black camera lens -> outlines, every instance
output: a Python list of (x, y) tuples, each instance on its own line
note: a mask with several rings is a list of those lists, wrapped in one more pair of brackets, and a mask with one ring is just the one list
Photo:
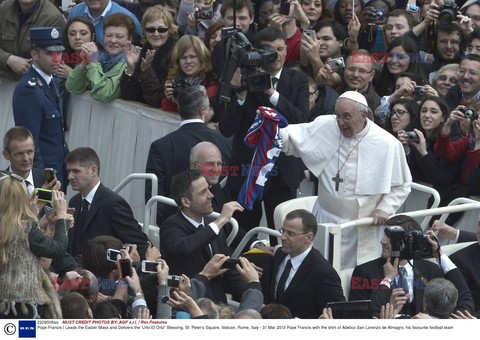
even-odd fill
[(413, 131), (408, 131), (407, 133), (406, 131), (407, 138), (409, 143), (417, 143), (419, 142), (418, 135)]
[(472, 108), (467, 108), (469, 109), (465, 109), (464, 114), (465, 118), (474, 119), (475, 119), (475, 110)]

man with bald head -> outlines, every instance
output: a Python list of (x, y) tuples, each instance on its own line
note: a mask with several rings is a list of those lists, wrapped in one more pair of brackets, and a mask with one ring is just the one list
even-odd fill
[[(409, 193), (412, 180), (402, 145), (391, 135), (368, 119), (368, 104), (364, 96), (358, 92), (348, 91), (340, 96), (336, 102), (334, 115), (319, 116), (313, 122), (302, 124), (291, 124), (280, 131), (283, 144), (282, 150), (285, 154), (301, 157), (304, 163), (319, 180), (318, 190), (319, 194), (313, 210), (318, 222), (323, 223), (342, 223), (364, 217), (373, 217), (373, 226), (379, 226), (403, 204)], [(377, 257), (378, 240), (382, 233), (382, 228), (373, 228), (369, 226), (342, 229), (342, 246), (341, 255), (342, 269), (355, 267), (355, 265)]]
[(212, 206), (214, 211), (220, 212), (223, 206), (223, 204), (227, 202), (226, 196), (219, 183), (219, 182), (223, 164), (221, 153), (218, 147), (214, 144), (210, 142), (200, 142), (191, 149), (190, 156), (190, 168), (200, 170), (203, 176), (206, 180), (209, 186), (209, 190), (214, 196), (212, 199)]

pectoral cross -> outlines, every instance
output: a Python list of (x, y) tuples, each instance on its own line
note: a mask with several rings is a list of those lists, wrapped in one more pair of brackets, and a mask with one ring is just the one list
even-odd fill
[(344, 181), (341, 177), (340, 179), (339, 171), (338, 171), (335, 177), (332, 177), (332, 181), (336, 182), (335, 183), (335, 190), (338, 191), (339, 189), (339, 184)]

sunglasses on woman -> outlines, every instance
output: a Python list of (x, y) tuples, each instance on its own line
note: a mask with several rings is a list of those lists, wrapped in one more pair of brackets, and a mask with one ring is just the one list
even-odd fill
[(446, 81), (448, 79), (450, 83), (455, 84), (456, 84), (458, 80), (457, 79), (456, 77), (448, 77), (447, 75), (443, 74), (438, 77), (438, 80), (442, 81)]
[(164, 27), (145, 27), (145, 31), (149, 33), (154, 33), (156, 31), (160, 33), (166, 33), (168, 30), (168, 28)]

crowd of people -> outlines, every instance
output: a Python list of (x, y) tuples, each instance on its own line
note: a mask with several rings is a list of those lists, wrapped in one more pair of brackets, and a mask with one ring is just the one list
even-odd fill
[[(373, 317), (472, 318), (480, 309), (480, 279), (477, 262), (480, 242), (480, 223), (475, 236), (451, 228), (461, 215), (453, 213), (445, 224), (434, 222), (423, 241), (439, 264), (396, 252), (421, 230), (412, 219), (392, 217), (410, 194), (412, 181), (427, 183), (439, 191), (444, 206), (456, 198), (479, 194), (480, 130), (480, 1), (424, 0), (411, 1), (373, 0), (221, 0), (85, 0), (64, 8), (55, 0), (0, 0), (0, 77), (18, 81), (12, 99), (15, 126), (3, 136), (3, 155), (11, 164), (0, 176), (0, 262), (0, 317), (5, 318), (197, 318), (334, 318), (336, 309), (328, 303), (371, 299)], [(107, 103), (119, 98), (146, 104), (180, 116), (179, 129), (148, 144), (146, 171), (158, 177), (158, 194), (175, 199), (176, 208), (159, 203), (156, 220), (160, 231), (160, 249), (155, 248), (138, 224), (127, 201), (100, 182), (100, 159), (94, 150), (80, 145), (70, 152), (64, 132), (77, 127), (67, 125), (69, 96), (87, 91), (97, 101)], [(268, 227), (275, 229), (273, 216), (276, 206), (296, 197), (307, 170), (315, 178), (317, 198), (312, 211), (295, 210), (286, 215), (279, 239), (251, 239), (238, 260), (228, 257), (246, 233), (265, 219)], [(319, 223), (339, 223), (372, 216), (372, 226), (342, 229), (341, 245), (342, 269), (354, 269), (349, 295), (343, 291), (339, 274), (313, 245)], [(433, 232), (458, 241), (479, 241), (448, 258), (436, 241)], [(240, 231), (231, 245), (226, 242), (232, 216), (239, 222)], [(66, 203), (64, 196), (68, 186), (79, 192)], [(240, 304), (235, 310), (227, 304), (227, 292)], [(145, 201), (151, 197), (151, 183), (145, 185)], [(208, 216), (214, 210), (221, 214), (215, 219)]]

